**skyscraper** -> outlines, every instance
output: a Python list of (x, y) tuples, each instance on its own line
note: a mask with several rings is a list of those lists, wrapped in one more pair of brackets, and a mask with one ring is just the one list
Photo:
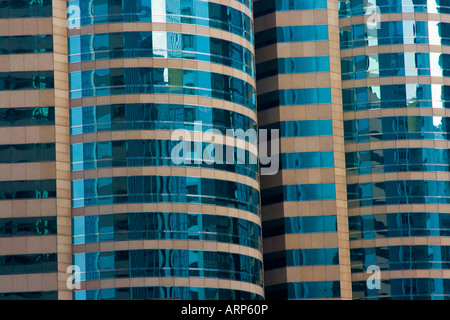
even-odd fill
[[(448, 2), (430, 0), (426, 1), (396, 1), (392, 2), (376, 1), (340, 1), (340, 25), (343, 101), (350, 236), (352, 265), (353, 297), (375, 299), (448, 299), (449, 292), (448, 253), (449, 248), (447, 235), (450, 194), (448, 168), (448, 70)], [(381, 287), (377, 290), (371, 290), (367, 287), (365, 270), (371, 265), (376, 265), (381, 271)]]
[[(449, 294), (447, 237), (450, 189), (447, 126), (448, 6), (439, 0), (209, 0), (0, 0), (0, 299), (235, 299), (443, 299)], [(262, 174), (265, 164), (255, 161), (261, 150), (256, 139), (257, 130), (268, 130), (269, 140), (279, 132), (279, 169), (275, 174)], [(366, 281), (373, 271), (381, 279), (372, 286)]]
[(280, 172), (273, 176), (262, 176), (261, 185), (264, 246), (265, 286), (266, 298), (303, 299), (351, 299), (350, 253), (349, 249), (344, 140), (340, 67), (338, 6), (336, 1), (270, 1), (260, 0), (254, 2), (255, 10), (256, 70), (259, 126), (263, 128), (280, 129)]
[(73, 293), (66, 288), (66, 280), (59, 276), (72, 264), (71, 241), (69, 118), (67, 63), (67, 44), (65, 35), (67, 31), (65, 1), (51, 0), (29, 1), (3, 1), (0, 4), (0, 146), (0, 262), (0, 299), (70, 299)]
[[(68, 33), (71, 120), (73, 256), (74, 265), (81, 267), (81, 289), (74, 292), (74, 299), (136, 299), (159, 298), (204, 299), (262, 299), (263, 291), (258, 165), (236, 159), (231, 162), (209, 164), (202, 160), (206, 143), (204, 137), (212, 127), (222, 134), (228, 129), (250, 129), (256, 125), (256, 108), (251, 1), (235, 1), (225, 4), (204, 1), (142, 0), (121, 0), (117, 1), (69, 1), (68, 8), (74, 10)], [(193, 147), (176, 154), (193, 160), (176, 162), (173, 151), (179, 142), (173, 139), (175, 130), (183, 130), (182, 137), (189, 136)], [(256, 154), (256, 145), (249, 142), (241, 148), (232, 136), (221, 149), (232, 150), (232, 154)]]

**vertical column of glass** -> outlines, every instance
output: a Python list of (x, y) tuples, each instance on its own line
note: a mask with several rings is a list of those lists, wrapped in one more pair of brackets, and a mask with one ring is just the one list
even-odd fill
[(55, 134), (55, 124), (54, 73), (51, 66), (53, 61), (52, 8), (52, 0), (45, 0), (37, 2), (4, 0), (0, 2), (0, 21), (3, 27), (0, 40), (0, 251), (0, 300), (53, 300), (58, 298), (57, 227), (55, 159), (56, 155)]
[(266, 294), (267, 299), (333, 299), (341, 297), (337, 218), (337, 202), (334, 137), (336, 124), (333, 111), (335, 103), (340, 105), (341, 101), (332, 97), (332, 71), (330, 67), (330, 48), (329, 9), (327, 1), (255, 1), (255, 30), (257, 65), (258, 118), (261, 129), (280, 129), (280, 170), (275, 176), (261, 176)]
[[(448, 153), (447, 129), (447, 77), (446, 30), (449, 25), (446, 5), (434, 0), (422, 1), (409, 1), (405, 0), (388, 3), (384, 1), (350, 1), (340, 1), (340, 26), (346, 156), (353, 287), (354, 297), (358, 299), (444, 299), (449, 295), (446, 256), (449, 248), (446, 244), (446, 230), (450, 227), (447, 216), (449, 211)], [(378, 273), (381, 281), (366, 282), (368, 270)]]
[[(261, 225), (259, 203), (259, 175), (257, 162), (253, 30), (251, 1), (222, 1), (127, 0), (111, 1), (68, 1), (68, 8), (74, 8), (69, 35), (72, 159), (72, 195), (74, 264), (80, 267), (81, 287), (74, 292), (74, 299), (145, 299), (149, 298), (204, 299), (259, 299), (263, 297)], [(237, 129), (243, 130), (247, 138), (237, 135)], [(230, 138), (224, 139), (228, 129)]]

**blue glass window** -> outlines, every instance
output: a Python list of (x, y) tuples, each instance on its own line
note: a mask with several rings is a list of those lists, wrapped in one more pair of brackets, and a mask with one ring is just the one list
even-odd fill
[[(196, 0), (183, 1), (177, 0), (161, 0), (156, 3), (153, 1), (154, 8), (151, 7), (151, 2), (144, 0), (124, 0), (114, 1), (96, 0), (94, 3), (81, 0), (76, 0), (67, 2), (68, 8), (68, 19), (71, 26), (84, 26), (88, 25), (121, 22), (155, 22), (191, 24), (224, 30), (239, 35), (252, 42), (253, 38), (252, 19), (244, 13), (236, 9), (216, 3)], [(239, 1), (247, 4), (251, 9), (251, 0)], [(74, 10), (71, 8), (79, 8), (79, 12)]]
[(337, 298), (341, 298), (340, 281), (312, 281), (310, 282), (294, 282), (296, 283), (289, 282), (281, 284), (271, 285), (265, 287), (265, 298), (268, 300), (276, 300), (299, 299), (316, 299)]
[(368, 150), (346, 153), (346, 165), (348, 174), (367, 174), (378, 173), (401, 172), (434, 171), (440, 171), (449, 172), (450, 150), (446, 149), (410, 148), (399, 148), (397, 149), (388, 149)]
[(74, 300), (133, 300), (156, 299), (169, 299), (192, 300), (263, 300), (263, 297), (257, 294), (251, 292), (239, 290), (208, 287), (181, 287), (177, 286), (173, 287), (158, 286), (156, 287), (135, 287), (113, 288), (86, 290), (78, 290), (74, 292)]
[(4, 218), (0, 219), (0, 237), (12, 237), (31, 236), (56, 235), (56, 217), (47, 217), (43, 216), (43, 217), (12, 218)]
[(450, 253), (450, 247), (437, 245), (403, 245), (401, 246), (371, 247), (369, 248), (354, 248), (350, 249), (350, 253), (352, 264), (352, 272), (364, 272), (371, 265), (376, 265), (382, 270), (411, 270), (450, 269), (450, 263), (448, 261)]
[(400, 117), (390, 117), (363, 119), (344, 120), (344, 137), (347, 142), (355, 142), (360, 143), (374, 141), (407, 140), (449, 140), (448, 133), (450, 129), (450, 118), (444, 117), (398, 116)]
[[(381, 54), (356, 56), (343, 58), (341, 60), (342, 80), (352, 80), (376, 77), (412, 76), (423, 76), (430, 75), (430, 57), (428, 53), (420, 53), (406, 52), (404, 53), (385, 53)], [(442, 62), (446, 64), (447, 70), (450, 65), (446, 61), (444, 56)]]
[(21, 0), (2, 0), (0, 3), (0, 19), (16, 18), (47, 17), (52, 17), (52, 0), (41, 0), (37, 1)]
[(355, 216), (349, 217), (349, 224), (350, 240), (354, 240), (399, 237), (446, 237), (450, 236), (450, 218), (447, 213), (427, 212), (401, 212), (400, 213), (380, 214)]
[(0, 256), (0, 275), (20, 274), (24, 274), (45, 273), (57, 272), (57, 253), (43, 253), (41, 254), (34, 254), (12, 255), (4, 255)]
[(96, 96), (131, 94), (180, 94), (193, 95), (220, 99), (240, 104), (253, 110), (255, 109), (255, 88), (248, 83), (238, 78), (221, 74), (195, 70), (163, 68), (118, 68), (114, 69), (99, 69), (74, 72), (70, 73), (70, 98), (72, 99)]
[[(348, 26), (344, 26), (340, 28), (340, 39), (341, 49), (346, 49), (370, 46), (392, 45), (401, 44), (429, 44), (428, 22), (424, 21), (408, 21), (394, 21), (380, 22), (380, 28), (375, 28), (368, 30), (368, 24), (359, 24)], [(434, 34), (429, 36), (431, 37), (435, 35)], [(442, 25), (441, 29), (445, 27)]]
[(69, 62), (76, 62), (107, 59), (112, 59), (157, 57), (170, 58), (186, 59), (216, 63), (231, 67), (245, 72), (254, 77), (254, 57), (251, 51), (240, 45), (226, 40), (198, 35), (160, 32), (152, 32), (100, 33), (69, 37)]
[(289, 217), (272, 220), (264, 221), (263, 224), (263, 235), (265, 238), (270, 237), (286, 234), (316, 233), (322, 233), (337, 232), (337, 221), (336, 216), (306, 216), (302, 217)]
[(280, 268), (305, 266), (334, 265), (339, 265), (338, 248), (320, 248), (318, 249), (295, 249), (269, 253), (264, 255), (264, 270), (266, 271)]
[(333, 151), (325, 151), (321, 152), (311, 152), (289, 153), (281, 153), (281, 166), (283, 170), (296, 169), (324, 168), (329, 168), (334, 167), (334, 155)]
[(0, 55), (19, 54), (42, 53), (46, 53), (53, 52), (53, 35), (27, 35), (25, 36), (0, 36)]
[(328, 25), (304, 25), (302, 26), (294, 26), (278, 27), (270, 29), (255, 33), (255, 44), (256, 49), (276, 43), (291, 42), (319, 41), (328, 40)]
[(335, 184), (330, 183), (328, 184), (313, 184), (291, 185), (285, 185), (262, 190), (261, 193), (261, 203), (264, 207), (264, 205), (269, 205), (286, 201), (305, 201), (328, 200), (332, 200), (336, 198)]
[(386, 85), (367, 87), (361, 87), (342, 90), (343, 98), (344, 111), (355, 111), (371, 109), (379, 109), (415, 107), (439, 107), (439, 102), (441, 106), (448, 104), (446, 87), (442, 86), (442, 93), (441, 97), (435, 97), (437, 101), (432, 101), (432, 96), (436, 96), (436, 89), (439, 87), (425, 84), (396, 84), (394, 85)]
[(347, 185), (347, 191), (349, 207), (360, 207), (382, 205), (407, 204), (446, 204), (450, 203), (450, 181), (422, 180), (395, 180), (393, 181), (387, 181), (370, 183), (350, 184)]
[(381, 281), (381, 286), (380, 290), (369, 290), (366, 281), (356, 281), (352, 283), (352, 290), (356, 299), (385, 300), (437, 300), (448, 300), (450, 295), (450, 279), (434, 278), (398, 278), (396, 279), (386, 279)]
[(14, 181), (0, 181), (0, 200), (28, 199), (51, 198), (56, 198), (56, 180), (16, 180)]
[(14, 292), (0, 293), (0, 300), (57, 300), (58, 298), (58, 291), (28, 291), (26, 292)]
[[(244, 175), (256, 179), (258, 172), (258, 164), (256, 155), (246, 150), (235, 147), (232, 151), (234, 163), (229, 163), (227, 156), (229, 151), (227, 146), (223, 145), (217, 146), (216, 152), (221, 147), (223, 156), (219, 159), (214, 159), (214, 163), (210, 164), (203, 158), (205, 150), (211, 143), (205, 143), (198, 145), (194, 142), (190, 143), (193, 154), (187, 156), (193, 159), (187, 163), (184, 161), (180, 164), (176, 164), (173, 160), (172, 153), (179, 141), (171, 140), (115, 140), (117, 141), (95, 142), (72, 145), (72, 171), (84, 170), (125, 166), (131, 167), (134, 166), (175, 166), (179, 165), (191, 167), (212, 168)], [(1, 155), (1, 145), (0, 147), (0, 157)], [(243, 155), (242, 159), (239, 157)]]
[[(79, 244), (109, 241), (148, 240), (191, 240), (214, 241), (237, 244), (257, 249), (261, 248), (262, 243), (260, 226), (252, 222), (242, 219), (215, 215), (174, 212), (138, 212), (136, 213), (112, 214), (105, 214), (93, 216), (81, 216), (73, 218), (73, 244)], [(1, 230), (1, 219), (0, 221), (0, 232)]]
[(256, 1), (254, 4), (254, 14), (255, 18), (264, 15), (277, 11), (303, 10), (326, 9), (327, 7), (327, 0), (315, 0), (303, 1), (281, 0), (277, 0), (275, 1)]
[(6, 145), (0, 145), (0, 163), (17, 163), (36, 162), (55, 161), (56, 155), (55, 147), (55, 143), (38, 143), (36, 144), (28, 144)]
[(54, 107), (26, 107), (24, 108), (0, 108), (0, 127), (26, 126), (47, 125), (54, 125), (54, 120), (55, 116)]
[(81, 270), (80, 277), (82, 281), (101, 279), (108, 279), (128, 277), (195, 277), (216, 278), (246, 282), (262, 286), (262, 262), (254, 257), (238, 254), (216, 251), (187, 250), (169, 249), (148, 249), (144, 250), (110, 251), (79, 253), (73, 255), (74, 264), (79, 266)]
[(316, 57), (303, 57), (281, 58), (275, 59), (260, 63), (256, 65), (256, 76), (258, 80), (268, 77), (280, 74), (314, 73), (323, 72), (330, 72), (329, 56), (318, 56)]
[(54, 86), (54, 80), (53, 71), (24, 71), (22, 72), (8, 72), (0, 73), (0, 91), (9, 90), (16, 90), (39, 89), (52, 89)]
[[(240, 128), (245, 131), (252, 129), (256, 130), (256, 121), (244, 115), (235, 112), (217, 108), (198, 106), (171, 104), (162, 104), (138, 103), (136, 104), (122, 104), (90, 106), (71, 108), (71, 135), (105, 131), (139, 130), (174, 130), (178, 129), (193, 130), (200, 130), (204, 131), (212, 129), (220, 130), (222, 134), (226, 134), (226, 129), (231, 129)], [(201, 126), (195, 124), (195, 122), (201, 122)]]
[(76, 207), (124, 203), (151, 203), (160, 202), (193, 203), (212, 204), (220, 206), (232, 207), (258, 214), (259, 192), (251, 187), (243, 184), (229, 181), (181, 176), (129, 176), (127, 177), (120, 177), (78, 180), (72, 181), (72, 206)]
[(269, 109), (275, 107), (289, 105), (302, 105), (323, 104), (327, 104), (331, 103), (331, 88), (303, 88), (301, 89), (291, 89), (279, 90), (266, 93), (258, 95), (258, 110), (261, 111)]
[(322, 120), (310, 120), (288, 121), (283, 121), (279, 122), (269, 125), (261, 126), (260, 129), (264, 129), (268, 130), (268, 135), (270, 140), (270, 131), (274, 129), (280, 130), (280, 137), (298, 137), (321, 136), (328, 136), (333, 134), (332, 124), (332, 120), (328, 119)]

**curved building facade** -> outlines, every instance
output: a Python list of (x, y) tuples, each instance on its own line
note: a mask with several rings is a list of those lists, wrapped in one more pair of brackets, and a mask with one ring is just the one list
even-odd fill
[[(448, 65), (449, 58), (448, 35), (450, 24), (449, 8), (444, 1), (351, 1), (340, 1), (340, 30), (344, 120), (346, 155), (353, 298), (358, 299), (448, 299), (450, 294), (448, 269), (449, 245), (448, 233), (450, 206), (448, 123), (449, 80)], [(379, 267), (381, 278), (380, 288), (373, 290), (366, 285), (366, 270), (372, 265)]]
[[(262, 239), (259, 200), (259, 175), (257, 162), (251, 160), (257, 156), (256, 140), (234, 134), (230, 136), (227, 130), (256, 132), (256, 105), (252, 7), (250, 1), (113, 0), (68, 1), (69, 79), (70, 83), (73, 261), (80, 269), (81, 288), (74, 290), (73, 299), (263, 299)], [(203, 156), (214, 141), (213, 163), (206, 161)]]

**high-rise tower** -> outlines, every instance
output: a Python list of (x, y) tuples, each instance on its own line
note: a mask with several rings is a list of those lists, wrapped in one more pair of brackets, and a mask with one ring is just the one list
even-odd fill
[[(448, 298), (450, 281), (448, 272), (449, 250), (448, 242), (450, 185), (449, 181), (448, 106), (449, 94), (448, 67), (449, 7), (446, 1), (352, 1), (339, 2), (344, 122), (345, 131), (349, 218), (352, 267), (353, 293), (355, 299), (439, 299)], [(378, 290), (369, 289), (366, 284), (366, 269), (373, 265), (380, 269), (381, 284)]]
[[(256, 141), (234, 136), (219, 142), (227, 130), (256, 129), (256, 101), (254, 73), (253, 25), (251, 1), (104, 0), (68, 1), (69, 25), (68, 33), (71, 122), (73, 249), (74, 265), (81, 267), (81, 289), (75, 290), (74, 299), (134, 299), (157, 298), (204, 299), (259, 299), (263, 298), (262, 246), (259, 201), (259, 176), (257, 163), (248, 160), (257, 154)], [(209, 165), (203, 158), (210, 129), (214, 129), (215, 140), (225, 157)], [(193, 139), (190, 152), (174, 154), (186, 157), (179, 164), (173, 156), (181, 138)], [(179, 138), (175, 130), (184, 130)]]
[(66, 3), (60, 0), (21, 1), (15, 0), (1, 0), (0, 5), (0, 265), (0, 299), (70, 299), (73, 293), (66, 287), (67, 269), (72, 263), (70, 188), (70, 154), (68, 86)]
[(254, 2), (255, 10), (256, 67), (259, 126), (263, 128), (280, 129), (280, 171), (275, 176), (261, 176), (261, 185), (264, 246), (265, 285), (266, 297), (270, 299), (351, 299), (350, 256), (349, 247), (343, 121), (340, 73), (339, 31), (338, 7), (336, 1), (317, 0), (313, 1), (274, 1), (260, 0)]
[[(450, 245), (447, 234), (450, 229), (449, 135), (450, 3), (438, 0), (115, 0), (0, 0), (0, 299), (417, 299), (446, 299), (450, 294)], [(258, 161), (257, 129), (268, 129), (271, 154), (277, 153), (270, 141), (279, 131), (280, 152), (278, 173), (263, 176)]]

